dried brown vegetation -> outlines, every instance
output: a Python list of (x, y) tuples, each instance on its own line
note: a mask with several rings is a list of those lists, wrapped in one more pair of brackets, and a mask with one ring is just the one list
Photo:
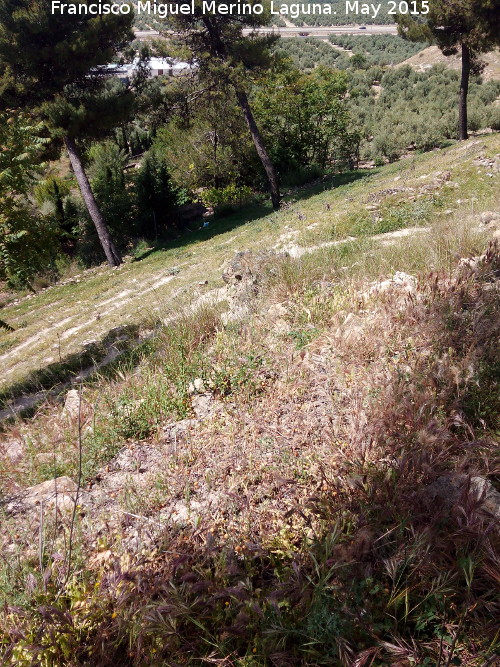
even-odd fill
[[(460, 265), (453, 274), (432, 274), (404, 284), (397, 280), (354, 287), (338, 298), (335, 285), (316, 285), (306, 307), (300, 288), (271, 275), (269, 289), (288, 295), (285, 312), (291, 330), (277, 339), (267, 316), (254, 317), (252, 329), (240, 325), (237, 348), (230, 348), (231, 331), (219, 332), (207, 348), (206, 381), (220, 397), (220, 410), (189, 428), (189, 455), (167, 480), (173, 497), (183, 497), (189, 511), (182, 527), (157, 530), (141, 555), (126, 556), (115, 542), (97, 554), (89, 571), (73, 578), (71, 585), (57, 592), (55, 563), (46, 571), (45, 592), (38, 592), (39, 604), (27, 612), (11, 606), (4, 609), (2, 628), (6, 664), (101, 665), (170, 665), (195, 664), (254, 665), (480, 665), (494, 657), (498, 640), (500, 564), (499, 497), (494, 488), (500, 477), (499, 432), (500, 263), (497, 245), (492, 244), (480, 259)], [(300, 321), (301, 303), (316, 326), (314, 340), (290, 334)], [(247, 377), (236, 374), (245, 360), (254, 360)], [(274, 373), (266, 372), (272, 353)]]
[[(308, 249), (296, 259), (271, 253), (239, 253), (238, 277), (249, 261), (251, 280), (193, 295), (200, 309), (167, 307), (159, 316), (166, 324), (126, 361), (84, 386), (76, 411), (53, 402), (40, 407), (34, 417), (4, 429), (0, 476), (3, 490), (0, 583), (6, 602), (0, 613), (0, 661), (15, 666), (164, 666), (214, 664), (239, 667), (339, 665), (353, 667), (493, 666), (499, 655), (500, 519), (500, 363), (500, 265), (498, 245), (484, 241), (495, 232), (498, 197), (491, 185), (499, 174), (485, 176), (474, 160), (475, 143), (451, 150), (453, 179), (469, 178), (459, 192), (472, 198), (456, 212), (442, 212), (442, 202), (429, 203), (432, 228), (413, 234), (418, 209), (394, 199), (392, 178), (372, 183), (383, 219), (397, 217), (406, 235), (372, 229), (372, 213), (357, 204), (372, 195), (360, 187), (349, 216), (362, 232), (356, 239), (339, 241), (338, 211), (328, 190), (310, 199), (315, 220), (335, 228), (327, 234), (313, 223), (300, 232), (285, 227), (275, 250), (291, 242)], [(61, 493), (41, 504), (33, 497), (55, 476)], [(77, 497), (69, 477), (82, 483)], [(294, 206), (279, 215), (295, 216)], [(458, 194), (440, 194), (453, 202)], [(474, 207), (480, 196), (483, 214)]]

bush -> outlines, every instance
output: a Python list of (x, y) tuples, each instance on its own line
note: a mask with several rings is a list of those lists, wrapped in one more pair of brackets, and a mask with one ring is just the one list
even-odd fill
[(498, 131), (500, 130), (500, 105), (490, 107), (487, 111), (487, 117), (486, 122), (488, 126), (493, 130)]
[(223, 188), (208, 188), (202, 191), (199, 196), (200, 201), (208, 208), (212, 208), (219, 213), (224, 210), (230, 210), (235, 206), (240, 206), (248, 202), (252, 196), (252, 189), (248, 186), (239, 186), (235, 184), (231, 184)]

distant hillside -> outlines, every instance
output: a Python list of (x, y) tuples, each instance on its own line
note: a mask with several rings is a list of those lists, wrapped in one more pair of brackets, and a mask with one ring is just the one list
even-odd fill
[[(403, 65), (407, 64), (418, 71), (424, 71), (439, 63), (443, 63), (448, 67), (455, 69), (460, 69), (460, 58), (458, 55), (454, 56), (444, 56), (437, 46), (431, 46), (412, 56), (399, 64)], [(481, 58), (488, 63), (483, 73), (484, 80), (500, 80), (500, 51), (497, 50), (486, 54)]]
[[(346, 14), (346, 3), (342, 0), (332, 0), (331, 2), (319, 3), (331, 5), (332, 9), (332, 14), (301, 14), (295, 19), (291, 14), (287, 17), (292, 23), (298, 26), (307, 25), (313, 26), (320, 25), (346, 25), (350, 24), (369, 25), (394, 24), (394, 16), (388, 14), (389, 6), (388, 0), (382, 0), (380, 9), (376, 16), (361, 14), (350, 11)], [(275, 2), (275, 6), (280, 6), (286, 4), (291, 7), (299, 5), (302, 6), (307, 3), (296, 3), (285, 1), (280, 1), (279, 3)], [(311, 11), (314, 3), (308, 3)]]

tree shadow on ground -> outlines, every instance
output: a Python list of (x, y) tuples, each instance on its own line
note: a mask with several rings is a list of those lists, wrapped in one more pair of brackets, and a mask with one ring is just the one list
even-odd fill
[(206, 226), (194, 231), (189, 231), (175, 239), (166, 241), (160, 241), (140, 255), (133, 261), (140, 261), (145, 259), (155, 253), (160, 251), (184, 248), (199, 242), (207, 241), (216, 236), (233, 230), (240, 226), (260, 219), (273, 212), (271, 204), (263, 202), (244, 207), (235, 212), (225, 216), (215, 216), (206, 222), (210, 223)]
[[(135, 261), (140, 261), (145, 259), (157, 252), (188, 247), (189, 245), (210, 240), (216, 236), (229, 232), (245, 224), (264, 218), (273, 212), (270, 201), (261, 202), (245, 206), (228, 215), (216, 215), (208, 221), (208, 226), (194, 231), (189, 231), (173, 240), (159, 241), (135, 258)], [(312, 183), (291, 189), (284, 189), (283, 200), (285, 204), (291, 200), (298, 201), (305, 200), (329, 190), (337, 188), (377, 174), (379, 169), (354, 170), (331, 176), (324, 177)]]
[(18, 415), (26, 417), (34, 413), (37, 407), (49, 398), (55, 399), (68, 389), (91, 380), (97, 372), (101, 378), (111, 373), (118, 363), (122, 363), (127, 360), (132, 362), (141, 346), (147, 345), (148, 339), (141, 340), (138, 325), (125, 325), (112, 328), (100, 340), (87, 345), (82, 349), (42, 368), (37, 369), (28, 374), (24, 379), (0, 390), (0, 422), (14, 418)]
[(378, 174), (380, 170), (377, 168), (373, 169), (362, 169), (349, 171), (334, 175), (324, 177), (312, 183), (292, 189), (284, 195), (284, 200), (293, 199), (296, 201), (306, 200), (314, 196), (321, 194), (326, 191), (333, 190), (342, 186), (351, 184), (355, 182)]

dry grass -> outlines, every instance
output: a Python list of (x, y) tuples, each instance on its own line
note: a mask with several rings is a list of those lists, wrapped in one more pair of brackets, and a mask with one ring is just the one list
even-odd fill
[[(6, 597), (15, 605), (2, 610), (0, 633), (6, 665), (166, 665), (222, 664), (241, 667), (311, 665), (426, 665), (479, 667), (498, 653), (499, 535), (488, 499), (477, 490), (477, 477), (499, 486), (500, 330), (498, 247), (493, 246), (474, 269), (457, 268), (459, 258), (482, 253), (488, 236), (475, 230), (480, 211), (499, 207), (494, 182), (472, 163), (478, 148), (470, 145), (398, 166), (408, 183), (433, 181), (419, 176), (447, 165), (462, 186), (458, 205), (445, 188), (433, 204), (429, 231), (405, 237), (371, 238), (364, 230), (353, 242), (325, 247), (296, 259), (281, 257), (263, 267), (248, 318), (223, 326), (219, 317), (224, 304), (193, 313), (188, 310), (127, 363), (84, 388), (81, 426), (85, 480), (78, 517), (73, 563), (67, 585), (68, 520), (55, 514), (41, 522), (38, 512), (5, 513), (2, 535), (5, 566), (0, 572)], [(18, 422), (4, 437), (19, 442), (22, 452), (18, 461), (3, 460), (4, 494), (57, 474), (75, 475), (78, 455), (78, 427), (55, 402), (40, 409), (34, 420)], [(352, 196), (346, 216), (363, 215), (365, 201), (375, 195), (383, 211), (407, 212), (395, 194), (384, 194), (397, 174), (394, 164), (377, 177), (301, 201), (299, 213), (310, 217), (306, 223), (297, 217), (298, 203), (269, 219), (301, 247), (335, 240), (341, 218), (337, 204)], [(173, 431), (170, 423), (193, 415), (194, 399), (187, 388), (198, 377), (212, 394), (210, 415), (184, 423), (183, 431)], [(239, 241), (277, 238), (266, 220), (239, 229)], [(397, 270), (412, 274), (415, 280), (380, 284)], [(213, 269), (233, 242), (214, 251)], [(36, 461), (39, 453), (49, 453), (46, 470)], [(41, 563), (36, 549), (43, 532), (45, 548)], [(160, 309), (159, 319), (171, 319), (171, 305)], [(198, 246), (206, 255), (218, 237)], [(499, 139), (489, 136), (493, 153)], [(307, 228), (316, 214), (319, 226)]]
[[(287, 246), (289, 235), (297, 245), (309, 247), (350, 235), (365, 237), (380, 231), (412, 226), (429, 224), (442, 210), (451, 209), (456, 217), (472, 215), (495, 206), (496, 195), (493, 181), (472, 162), (478, 154), (494, 155), (500, 151), (498, 134), (437, 153), (418, 155), (375, 172), (366, 172), (365, 177), (332, 189), (332, 183), (319, 183), (316, 187), (300, 189), (290, 197), (289, 205), (278, 213), (268, 213), (267, 209), (248, 210), (214, 223), (213, 227), (183, 240), (177, 246), (154, 252), (140, 261), (127, 263), (116, 271), (103, 267), (76, 275), (67, 284), (57, 285), (2, 308), (2, 318), (14, 328), (12, 333), (0, 328), (0, 362), (3, 370), (0, 380), (3, 398), (7, 397), (17, 383), (22, 383), (13, 393), (18, 393), (31, 373), (68, 358), (81, 352), (84, 341), (100, 341), (116, 326), (135, 324), (150, 326), (166, 309), (181, 310), (209, 289), (220, 285), (220, 265), (238, 250)], [(411, 209), (406, 206), (409, 193), (386, 195), (387, 189), (411, 186), (421, 188), (433, 182), (433, 173), (449, 169), (459, 189), (444, 185), (423, 195)], [(380, 201), (382, 214), (381, 221), (372, 223), (377, 214), (367, 211), (366, 206)], [(208, 287), (199, 287), (198, 282), (209, 280)], [(387, 216), (385, 212), (394, 208), (397, 213)]]
[[(290, 326), (314, 325), (319, 335), (308, 343), (296, 335), (280, 345), (266, 316), (252, 318), (252, 326), (233, 331), (219, 331), (207, 350), (205, 374), (231, 377), (246, 359), (264, 359), (280, 370), (273, 379), (258, 363), (249, 383), (234, 384), (218, 414), (193, 425), (177, 451), (171, 449), (156, 477), (164, 492), (153, 498), (150, 490), (122, 500), (122, 507), (156, 521), (157, 530), (143, 531), (141, 555), (132, 556), (124, 541), (130, 521), (107, 533), (100, 547), (82, 547), (95, 553), (92, 569), (78, 573), (54, 611), (43, 605), (22, 618), (13, 609), (3, 622), (6, 633), (27, 655), (53, 656), (54, 664), (182, 665), (215, 660), (226, 665), (418, 664), (479, 665), (494, 652), (497, 640), (499, 539), (491, 512), (470, 481), (479, 477), (498, 483), (500, 468), (498, 442), (500, 397), (497, 352), (500, 339), (498, 247), (492, 246), (476, 270), (421, 277), (417, 289), (408, 293), (396, 285), (379, 292), (359, 283), (339, 297), (334, 286), (316, 288), (315, 299), (291, 287), (288, 267), (286, 287)], [(189, 510), (176, 525), (159, 519), (179, 510), (179, 503)], [(54, 574), (47, 573), (49, 588), (43, 599), (51, 599)], [(15, 664), (29, 664), (15, 648)], [(90, 525), (83, 543), (95, 542)], [(19, 629), (14, 636), (10, 628), (14, 618)], [(275, 291), (281, 281), (272, 276)]]
[[(418, 71), (423, 71), (431, 66), (442, 63), (452, 69), (460, 70), (461, 65), (459, 56), (444, 56), (438, 46), (431, 46), (401, 63), (399, 65), (409, 65)], [(483, 55), (482, 58), (487, 64), (483, 73), (485, 80), (498, 80), (500, 77), (500, 52), (496, 50)]]

